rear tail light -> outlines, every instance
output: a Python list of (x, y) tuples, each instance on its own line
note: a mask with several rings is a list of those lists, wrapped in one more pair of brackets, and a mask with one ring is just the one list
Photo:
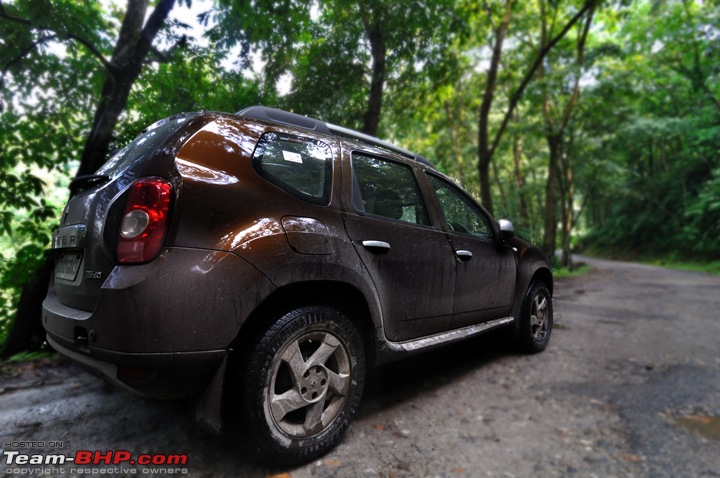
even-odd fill
[(117, 259), (120, 264), (136, 264), (149, 262), (157, 256), (162, 248), (167, 230), (168, 218), (172, 194), (172, 184), (163, 178), (155, 177), (140, 178), (131, 186), (124, 210), (118, 235), (117, 250)]

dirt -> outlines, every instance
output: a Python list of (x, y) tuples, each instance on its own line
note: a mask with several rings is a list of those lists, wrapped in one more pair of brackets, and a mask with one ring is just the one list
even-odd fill
[[(235, 445), (233, 434), (214, 436), (197, 427), (192, 420), (192, 404), (145, 399), (118, 389), (69, 363), (56, 359), (0, 366), (0, 444), (4, 458), (1, 473), (14, 476), (72, 476), (88, 470), (96, 475), (171, 474), (202, 477), (506, 477), (553, 476), (720, 477), (720, 278), (702, 274), (584, 258), (596, 270), (587, 276), (556, 281), (554, 302), (556, 326), (550, 347), (542, 354), (527, 356), (508, 352), (500, 334), (494, 334), (376, 369), (370, 378), (359, 416), (339, 446), (321, 459), (297, 468), (280, 469), (258, 464)], [(188, 462), (181, 466), (56, 466), (7, 464), (7, 452), (73, 455), (81, 450), (124, 450), (134, 454), (187, 454)]]

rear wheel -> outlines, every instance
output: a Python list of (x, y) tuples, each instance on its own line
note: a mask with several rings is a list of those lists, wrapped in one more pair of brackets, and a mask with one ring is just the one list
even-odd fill
[(524, 352), (535, 353), (543, 351), (549, 343), (552, 331), (553, 323), (553, 316), (552, 299), (548, 289), (543, 282), (536, 281), (531, 284), (525, 298), (520, 316), (516, 325), (516, 340), (519, 346)]
[(248, 359), (241, 365), (243, 380), (239, 393), (246, 424), (251, 428), (255, 451), (264, 459), (272, 459), (274, 464), (292, 464), (309, 460), (326, 452), (336, 445), (358, 410), (365, 379), (365, 360), (362, 340), (353, 323), (341, 312), (327, 307), (303, 307), (285, 314), (265, 331), (250, 350)]

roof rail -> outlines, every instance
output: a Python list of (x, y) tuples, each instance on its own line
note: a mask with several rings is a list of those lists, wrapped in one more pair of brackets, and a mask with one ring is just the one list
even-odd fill
[(251, 106), (238, 112), (237, 115), (249, 118), (257, 119), (294, 126), (326, 134), (332, 134), (323, 121), (278, 109), (261, 106)]
[(335, 135), (360, 141), (404, 156), (434, 168), (434, 165), (426, 158), (410, 151), (374, 137), (357, 131), (327, 123), (328, 129)]
[(355, 140), (393, 152), (414, 160), (433, 168), (436, 168), (427, 158), (372, 136), (350, 129), (334, 125), (320, 120), (273, 108), (261, 106), (251, 106), (238, 112), (237, 115), (244, 117), (257, 119), (298, 127), (325, 134), (338, 136)]

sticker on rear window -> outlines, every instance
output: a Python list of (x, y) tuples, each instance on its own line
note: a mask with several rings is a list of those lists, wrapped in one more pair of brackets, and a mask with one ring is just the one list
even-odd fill
[(283, 158), (287, 161), (302, 164), (303, 162), (302, 157), (300, 154), (283, 150), (282, 152), (283, 154)]

